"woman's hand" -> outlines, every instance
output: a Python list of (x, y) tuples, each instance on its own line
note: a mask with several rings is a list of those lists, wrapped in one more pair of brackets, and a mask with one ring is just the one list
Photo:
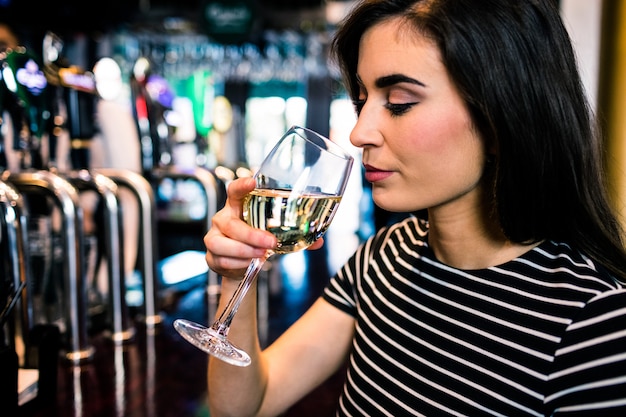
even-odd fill
[(232, 181), (228, 186), (226, 203), (222, 209), (216, 213), (212, 220), (211, 227), (204, 237), (204, 243), (207, 250), (206, 259), (210, 268), (219, 274), (231, 278), (241, 278), (251, 259), (255, 257), (262, 257), (268, 249), (276, 247), (276, 238), (269, 232), (253, 228), (244, 221), (242, 216), (243, 208), (243, 201), (246, 195), (255, 188), (255, 182), (253, 178), (242, 178)]
[[(224, 207), (216, 213), (212, 220), (212, 226), (203, 238), (206, 249), (206, 259), (210, 268), (224, 277), (240, 279), (252, 258), (264, 256), (265, 252), (276, 247), (277, 242), (275, 236), (269, 232), (251, 227), (243, 219), (243, 201), (246, 195), (255, 188), (255, 182), (253, 178), (241, 178), (231, 182), (228, 187), (227, 200)], [(323, 245), (323, 240), (319, 239), (309, 249), (317, 249)]]

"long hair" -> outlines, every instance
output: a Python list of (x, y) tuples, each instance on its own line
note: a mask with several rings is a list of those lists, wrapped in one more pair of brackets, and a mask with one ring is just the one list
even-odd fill
[(365, 0), (357, 4), (336, 32), (331, 48), (337, 60), (351, 98), (356, 100), (358, 92), (356, 74), (360, 38), (369, 27), (392, 17), (400, 17), (418, 33), (424, 34), (437, 44), (445, 67), (467, 105), (474, 123), (484, 140), (495, 145), (493, 202), (501, 229), (513, 242), (530, 243), (548, 239), (568, 243), (597, 261), (621, 280), (626, 281), (626, 256), (623, 243), (624, 234), (608, 196), (601, 137), (597, 131), (579, 74), (575, 54), (555, 3), (542, 0)]

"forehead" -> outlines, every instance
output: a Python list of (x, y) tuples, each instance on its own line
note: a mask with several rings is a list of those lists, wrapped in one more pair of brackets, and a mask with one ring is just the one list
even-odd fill
[(406, 72), (411, 73), (424, 71), (433, 72), (445, 71), (440, 52), (436, 43), (424, 33), (414, 27), (406, 20), (398, 17), (380, 22), (365, 31), (360, 41), (359, 48), (358, 71), (362, 77), (363, 66), (367, 66), (368, 71), (377, 70), (390, 73)]

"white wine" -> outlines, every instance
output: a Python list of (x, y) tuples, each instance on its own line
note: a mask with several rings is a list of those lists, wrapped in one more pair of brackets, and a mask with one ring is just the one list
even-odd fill
[(292, 194), (290, 190), (272, 189), (255, 189), (245, 198), (243, 216), (247, 223), (254, 227), (270, 231), (278, 238), (278, 245), (274, 253), (288, 253), (304, 249), (309, 246), (325, 233), (330, 224), (342, 197), (319, 193), (304, 194)]
[(252, 359), (245, 351), (232, 344), (228, 339), (228, 331), (242, 301), (269, 257), (275, 254), (283, 254), (303, 250), (311, 245), (326, 232), (338, 209), (354, 160), (350, 155), (328, 139), (308, 129), (294, 126), (288, 130), (265, 158), (254, 176), (257, 186), (243, 201), (243, 217), (248, 224), (255, 228), (268, 231), (276, 236), (278, 243), (274, 250), (267, 250), (264, 255), (251, 259), (242, 279), (215, 322), (208, 328), (188, 320), (178, 318), (174, 323), (174, 327), (184, 338), (195, 346), (219, 359), (236, 366), (248, 366)]

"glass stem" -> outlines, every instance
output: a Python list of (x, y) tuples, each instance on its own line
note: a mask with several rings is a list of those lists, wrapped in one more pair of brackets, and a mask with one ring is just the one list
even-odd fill
[(250, 263), (244, 275), (237, 288), (230, 299), (227, 305), (217, 320), (213, 323), (212, 328), (218, 332), (222, 336), (226, 338), (232, 321), (244, 297), (260, 272), (265, 262), (271, 255), (273, 251), (267, 251), (265, 256), (260, 258), (253, 258)]

